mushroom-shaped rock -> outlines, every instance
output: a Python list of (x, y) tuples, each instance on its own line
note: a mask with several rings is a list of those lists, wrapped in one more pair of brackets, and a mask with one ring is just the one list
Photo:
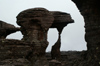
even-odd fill
[(5, 39), (7, 36), (8, 35), (15, 32), (20, 30), (20, 28), (16, 28), (15, 26), (2, 21), (0, 21), (0, 39)]
[(54, 20), (54, 18), (51, 13), (52, 12), (50, 12), (44, 8), (32, 8), (34, 9), (29, 9), (25, 10), (18, 14), (17, 19), (17, 24), (21, 26), (21, 31), (23, 35), (24, 35), (23, 40), (35, 42), (38, 41), (47, 41), (47, 37), (46, 39), (47, 35), (47, 31), (51, 26)]
[(53, 13), (54, 21), (51, 27), (49, 28), (60, 28), (64, 27), (68, 24), (70, 23), (74, 23), (74, 21), (71, 17), (70, 14), (64, 12), (56, 11), (51, 11), (52, 15)]
[(43, 63), (45, 62), (39, 58), (39, 57), (43, 56), (42, 57), (45, 55), (45, 51), (48, 45), (47, 36), (47, 32), (48, 30), (51, 26), (54, 20), (54, 17), (53, 17), (51, 12), (50, 12), (44, 8), (31, 8), (33, 9), (29, 9), (25, 10), (18, 14), (17, 19), (17, 24), (21, 26), (21, 31), (23, 35), (23, 36), (22, 40), (26, 42), (31, 42), (32, 43), (34, 47), (32, 49), (32, 53), (31, 51), (27, 57), (28, 59), (32, 61), (33, 65), (37, 63), (34, 63), (37, 61), (38, 63), (38, 59), (40, 62), (40, 59), (42, 64)]
[(52, 46), (51, 53), (52, 59), (54, 59), (57, 58), (55, 59), (60, 58), (60, 52), (61, 40), (61, 36), (60, 35), (63, 29), (66, 25), (70, 23), (74, 23), (74, 21), (71, 17), (70, 14), (63, 12), (55, 11), (51, 11), (51, 13), (52, 13), (54, 17), (54, 21), (51, 27), (49, 28), (57, 28), (58, 32), (59, 32), (58, 41)]

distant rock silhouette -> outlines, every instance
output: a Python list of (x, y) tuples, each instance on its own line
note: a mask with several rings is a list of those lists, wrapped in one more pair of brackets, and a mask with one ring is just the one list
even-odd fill
[(5, 39), (7, 36), (8, 35), (17, 31), (20, 31), (20, 28), (15, 27), (15, 26), (2, 21), (0, 21), (0, 39)]
[[(1, 21), (0, 22), (0, 59), (0, 66), (37, 66), (53, 66), (51, 65), (58, 66), (100, 66), (100, 7), (99, 0), (71, 0), (75, 3), (79, 10), (82, 15), (83, 15), (85, 23), (85, 30), (86, 34), (85, 35), (85, 39), (87, 43), (87, 51), (76, 52), (72, 51), (68, 52), (60, 52), (60, 48), (61, 42), (60, 33), (61, 35), (62, 29), (70, 22), (66, 22), (68, 19), (68, 21), (71, 20), (70, 23), (74, 22), (73, 21), (68, 13), (56, 12), (48, 11), (47, 9), (43, 8), (36, 8), (25, 10), (18, 14), (17, 19), (17, 24), (21, 26), (21, 28), (16, 28), (12, 25), (10, 25)], [(47, 38), (47, 32), (49, 28), (57, 28), (59, 35), (58, 41), (53, 45), (51, 53), (46, 53), (45, 51), (48, 45)], [(23, 39), (21, 40), (9, 39), (5, 39), (7, 35), (19, 30), (21, 31), (23, 35)], [(69, 16), (69, 19), (66, 17)], [(60, 58), (60, 59), (57, 58), (61, 57)], [(49, 62), (50, 61), (52, 62)]]

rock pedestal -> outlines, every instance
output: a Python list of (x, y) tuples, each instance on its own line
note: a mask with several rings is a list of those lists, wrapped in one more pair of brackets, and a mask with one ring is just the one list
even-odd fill
[(57, 42), (53, 45), (51, 51), (52, 59), (60, 59), (61, 54), (60, 54), (61, 40), (61, 34), (64, 27), (71, 23), (74, 23), (74, 21), (71, 17), (70, 14), (63, 12), (55, 11), (51, 11), (51, 13), (52, 13), (54, 17), (54, 21), (51, 27), (49, 28), (57, 28), (59, 35), (58, 33), (58, 38)]
[[(59, 66), (61, 65), (59, 62), (51, 61), (49, 65), (48, 63), (44, 56), (45, 52), (45, 50), (48, 44), (47, 39), (47, 32), (49, 28), (57, 28), (58, 32), (59, 30), (59, 35), (61, 34), (61, 32), (64, 26), (65, 26), (69, 23), (64, 21), (68, 20), (68, 22), (70, 17), (64, 18), (67, 15), (63, 15), (66, 13), (60, 13), (59, 15), (59, 12), (53, 13), (55, 12), (50, 12), (47, 10), (43, 8), (36, 8), (34, 9), (29, 9), (22, 12), (17, 16), (17, 22), (21, 27), (21, 31), (23, 35), (24, 35), (22, 40), (9, 40), (5, 39), (7, 35), (8, 35), (19, 30), (20, 29), (17, 29), (12, 25), (5, 23), (1, 21), (0, 22), (0, 66), (31, 66), (31, 65), (28, 64), (32, 64), (32, 66), (46, 66), (50, 65), (51, 66)], [(86, 34), (85, 35), (85, 39), (87, 43), (87, 48), (88, 48), (86, 52), (78, 52), (72, 53), (74, 52), (68, 52), (67, 55), (62, 56), (62, 60), (66, 59), (62, 65), (63, 66), (100, 66), (100, 7), (99, 0), (72, 0), (77, 6), (84, 18), (85, 22), (85, 26), (86, 30), (85, 29)], [(55, 45), (54, 44), (53, 49), (57, 49), (53, 52), (54, 58), (60, 55), (56, 55), (60, 53), (60, 49), (59, 49), (61, 44), (60, 41), (60, 36), (59, 36), (59, 38)], [(14, 30), (12, 29), (13, 27), (14, 29)], [(52, 17), (51, 15), (52, 13)]]
[[(8, 64), (8, 66), (11, 65), (16, 66), (20, 65), (23, 66), (27, 65), (28, 66), (49, 66), (49, 62), (46, 57), (45, 54), (46, 49), (48, 45), (47, 37), (47, 33), (49, 28), (57, 28), (57, 29), (59, 33), (59, 37), (57, 42), (53, 45), (51, 53), (52, 55), (52, 59), (55, 59), (60, 57), (60, 51), (61, 41), (61, 37), (60, 35), (64, 27), (69, 23), (73, 23), (73, 21), (70, 16), (69, 14), (62, 12), (58, 12), (54, 11), (56, 12), (49, 11), (44, 8), (35, 8), (31, 9), (28, 9), (21, 12), (17, 15), (17, 23), (20, 27), (21, 28), (16, 28), (12, 25), (4, 23), (5, 22), (0, 22), (0, 28), (1, 26), (0, 31), (1, 31), (0, 34), (0, 65), (4, 65), (4, 66)], [(17, 40), (11, 39), (13, 40), (7, 39), (4, 38), (11, 33), (13, 33), (13, 32), (17, 31), (20, 30), (23, 35), (23, 36), (22, 40)], [(52, 61), (50, 62), (50, 66), (61, 66), (61, 63), (56, 60), (57, 61)], [(1, 29), (2, 28), (4, 29)]]
[(17, 24), (21, 26), (21, 31), (23, 35), (24, 35), (22, 40), (26, 42), (30, 42), (33, 43), (34, 46), (31, 53), (29, 54), (31, 55), (28, 55), (33, 64), (33, 65), (37, 63), (34, 62), (37, 62), (39, 60), (41, 62), (43, 62), (40, 58), (44, 57), (45, 53), (45, 51), (48, 45), (47, 36), (47, 32), (48, 30), (51, 26), (54, 20), (54, 18), (51, 13), (47, 10), (43, 8), (33, 8), (35, 9), (31, 9), (25, 10), (18, 14), (17, 19)]

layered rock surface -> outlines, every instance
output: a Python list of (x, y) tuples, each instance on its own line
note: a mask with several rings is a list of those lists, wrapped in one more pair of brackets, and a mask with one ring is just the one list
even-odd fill
[(13, 25), (12, 25), (0, 20), (0, 39), (5, 39), (7, 36), (8, 35), (17, 31), (20, 31), (20, 28), (18, 28)]
[(88, 63), (90, 62), (90, 64), (94, 64), (93, 63), (95, 64), (91, 66), (99, 66), (100, 64), (100, 9), (99, 5), (100, 7), (99, 0), (72, 0), (76, 5), (79, 9), (84, 18), (85, 24), (85, 30), (86, 34), (85, 35), (85, 39), (87, 43), (87, 48), (88, 48), (87, 52), (88, 50), (87, 57), (89, 62)]
[[(83, 16), (85, 21), (85, 26), (86, 30), (85, 39), (87, 43), (87, 48), (89, 49), (85, 52), (73, 52), (75, 53), (71, 52), (72, 53), (66, 52), (68, 53), (64, 55), (63, 56), (61, 52), (61, 58), (60, 63), (61, 61), (61, 66), (100, 66), (100, 43), (99, 45), (100, 41), (100, 12), (99, 14), (100, 10), (100, 7), (99, 0), (72, 0), (74, 3), (75, 1), (75, 3)], [(15, 56), (16, 61), (17, 60), (18, 60), (20, 59), (19, 58), (25, 59), (23, 62), (26, 62), (24, 63), (28, 62), (27, 65), (28, 63), (31, 64), (29, 59), (32, 58), (32, 53), (31, 49), (28, 49), (30, 51), (29, 54), (27, 54), (28, 50), (27, 52), (25, 48), (26, 55), (25, 53), (24, 55), (23, 53), (22, 54), (20, 57), (20, 54), (18, 59), (17, 57), (16, 59), (16, 55), (14, 55), (12, 54), (15, 54), (14, 51), (9, 49), (9, 47), (11, 48), (14, 47), (13, 49), (16, 48), (18, 48), (16, 43), (14, 43), (15, 46), (12, 45), (12, 47), (11, 46), (9, 42), (6, 42), (9, 40), (0, 40), (0, 45), (1, 43), (0, 49), (4, 51), (4, 55), (2, 51), (0, 51), (1, 53), (0, 57), (1, 59), (1, 65), (5, 65), (2, 63), (4, 63), (8, 62), (12, 60), (14, 61), (14, 58), (11, 58), (13, 57)], [(50, 53), (48, 57), (47, 55), (48, 59), (49, 60), (45, 60), (45, 56), (44, 59), (40, 57), (38, 57), (42, 60), (40, 61), (37, 60), (35, 66), (39, 65), (40, 62), (40, 66), (42, 66), (43, 64), (41, 65), (41, 61), (45, 61), (43, 62), (46, 63), (48, 66), (48, 61), (50, 61), (52, 59), (50, 55)], [(26, 45), (24, 46), (27, 48), (30, 47), (32, 47), (33, 46), (34, 48), (35, 50), (35, 47), (33, 45), (34, 45), (36, 44), (34, 42), (33, 44), (32, 46), (30, 46), (27, 44), (27, 47), (26, 46)], [(7, 44), (9, 45), (7, 45), (8, 49), (6, 48), (4, 47), (7, 47), (3, 45)], [(23, 16), (26, 18), (29, 16)], [(55, 21), (56, 24), (56, 20), (55, 17), (54, 16)], [(53, 24), (50, 26), (48, 27), (51, 27), (53, 26)], [(57, 40), (58, 44), (59, 46), (60, 44)], [(8, 58), (12, 59), (8, 61), (7, 59), (10, 59)], [(25, 28), (26, 26), (28, 24), (25, 24)], [(22, 57), (23, 56), (25, 55), (25, 57), (23, 58)], [(37, 20), (32, 20), (35, 21), (39, 21)], [(21, 21), (22, 24), (24, 21)], [(9, 57), (11, 54), (12, 57)], [(46, 26), (42, 26), (40, 27), (44, 27)], [(20, 41), (16, 41), (19, 42), (20, 45), (20, 43)], [(24, 44), (24, 43), (22, 43), (21, 44), (25, 45)], [(13, 44), (13, 41), (12, 42), (11, 44)], [(38, 47), (37, 43), (36, 46)], [(21, 47), (19, 50), (22, 49)], [(48, 10), (45, 11), (48, 12)], [(18, 18), (19, 20), (21, 19), (19, 18)], [(26, 44), (27, 42), (26, 41), (25, 44)], [(19, 47), (21, 46), (19, 45), (18, 45)], [(9, 50), (11, 51), (9, 52), (8, 50)], [(34, 59), (33, 62), (35, 62)], [(20, 62), (22, 63), (22, 62), (21, 60)], [(60, 21), (59, 18), (58, 20)], [(58, 14), (57, 12), (56, 14)], [(54, 15), (55, 15), (54, 13), (53, 17)], [(28, 20), (24, 20), (26, 21)], [(24, 26), (23, 24), (22, 26)], [(29, 44), (31, 44), (30, 42)], [(23, 51), (21, 52), (25, 52)], [(20, 53), (22, 53), (20, 52), (18, 52)], [(36, 57), (35, 59), (37, 59)], [(4, 58), (5, 57), (7, 58)]]
[[(58, 44), (55, 44), (52, 48), (56, 50), (57, 51), (51, 50), (53, 51), (51, 56), (55, 58), (59, 58), (60, 54), (60, 45), (61, 45), (60, 40), (60, 38), (61, 40), (60, 35), (63, 29), (67, 24), (75, 22), (71, 18), (70, 14), (69, 14), (62, 12), (55, 12), (57, 11), (53, 12), (46, 10), (48, 9), (42, 8), (34, 8), (32, 9), (28, 9), (23, 11), (18, 14), (17, 19), (17, 24), (22, 27), (18, 28), (15, 28), (15, 26), (2, 22), (1, 21), (1, 25), (0, 27), (4, 29), (3, 30), (7, 29), (9, 31), (7, 32), (6, 30), (5, 34), (6, 32), (7, 33), (6, 36), (10, 34), (8, 34), (10, 32), (11, 34), (10, 30), (15, 29), (15, 31), (21, 30), (20, 31), (22, 32), (23, 36), (22, 40), (7, 39), (3, 38), (0, 39), (0, 61), (1, 65), (5, 65), (4, 66), (8, 64), (8, 66), (11, 65), (17, 66), (20, 65), (25, 66), (25, 64), (29, 66), (29, 65), (32, 66), (48, 66), (53, 64), (51, 62), (49, 65), (49, 59), (48, 61), (46, 55), (45, 57), (45, 52), (48, 45), (47, 36), (47, 32), (49, 28), (57, 28), (57, 29), (59, 33), (59, 37), (57, 43)], [(57, 62), (53, 62), (54, 65), (55, 64)], [(3, 35), (1, 33), (1, 35), (2, 37)], [(5, 33), (3, 31), (2, 33)]]

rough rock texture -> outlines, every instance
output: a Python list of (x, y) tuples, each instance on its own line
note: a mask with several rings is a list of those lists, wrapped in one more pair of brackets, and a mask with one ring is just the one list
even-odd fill
[[(47, 59), (43, 56), (45, 55), (45, 51), (48, 45), (47, 36), (47, 32), (50, 27), (52, 24), (54, 20), (54, 18), (51, 13), (47, 10), (43, 8), (32, 8), (34, 9), (29, 9), (25, 10), (18, 14), (17, 19), (17, 24), (21, 26), (21, 31), (24, 36), (22, 40), (26, 42), (30, 42), (33, 43), (34, 47), (35, 48), (33, 48), (31, 53), (29, 53), (28, 58), (31, 62), (33, 64), (31, 65), (37, 66), (41, 65), (41, 66), (47, 63), (42, 60)], [(34, 45), (35, 44), (37, 45)]]
[(31, 45), (33, 45), (19, 40), (7, 39), (1, 39), (0, 42), (0, 65), (3, 65), (1, 66), (6, 65), (4, 66), (8, 65), (7, 66), (15, 65), (13, 66), (18, 65), (24, 65), (22, 66), (27, 65), (30, 63), (27, 59), (24, 58), (30, 53), (31, 50), (32, 52), (32, 48)]
[(53, 45), (51, 51), (52, 59), (59, 59), (60, 58), (60, 54), (61, 40), (61, 34), (64, 27), (68, 25), (66, 24), (73, 23), (75, 21), (71, 18), (70, 14), (62, 12), (56, 11), (51, 11), (51, 13), (52, 13), (54, 17), (54, 21), (51, 27), (49, 28), (57, 28), (59, 35), (58, 33), (58, 38), (57, 42)]
[[(73, 0), (71, 1), (75, 2), (80, 11), (84, 18), (85, 22), (85, 26), (86, 30), (85, 39), (87, 43), (87, 46), (88, 50), (83, 52), (67, 52), (67, 55), (65, 52), (65, 56), (64, 54), (63, 56), (61, 52), (61, 59), (59, 61), (61, 62), (61, 66), (100, 66), (100, 12), (99, 14), (100, 10), (100, 7), (99, 0)], [(27, 54), (26, 48), (23, 52), (22, 50), (23, 53), (25, 51), (26, 54), (23, 54), (27, 56), (24, 57), (26, 58), (22, 58), (23, 55), (20, 55), (22, 54), (12, 55), (14, 54), (18, 52), (19, 51), (15, 52), (14, 50), (18, 45), (15, 44), (17, 43), (10, 43), (15, 45), (17, 46), (10, 46), (9, 44), (10, 41), (6, 40), (0, 41), (0, 45), (1, 45), (0, 47), (1, 51), (0, 55), (1, 61), (0, 61), (1, 63), (5, 63), (13, 60), (13, 61), (17, 62), (14, 59), (18, 60), (21, 56), (22, 61), (24, 59), (26, 59), (22, 62), (28, 62), (32, 64), (32, 66), (45, 66), (52, 65), (52, 63), (50, 65), (48, 61), (50, 61), (52, 59), (50, 55), (48, 56), (47, 57), (48, 60), (47, 61), (45, 55), (44, 57), (45, 49), (40, 51), (40, 50), (37, 49), (43, 49), (43, 47), (46, 48), (47, 44), (47, 43), (36, 42), (36, 40), (34, 43), (34, 39), (38, 40), (36, 39), (38, 38), (32, 37), (35, 35), (32, 35), (31, 36), (31, 32), (30, 34), (29, 31), (28, 32), (26, 31), (28, 27), (30, 29), (29, 27), (36, 29), (36, 32), (40, 30), (42, 33), (43, 30), (42, 31), (40, 29), (44, 28), (42, 29), (47, 30), (49, 29), (45, 28), (47, 29), (43, 29), (46, 27), (50, 28), (51, 26), (52, 28), (53, 24), (49, 24), (51, 25), (48, 27), (46, 23), (46, 26), (40, 25), (38, 25), (37, 22), (39, 22), (39, 24), (42, 24), (42, 21), (38, 21), (37, 19), (33, 19), (34, 23), (35, 21), (36, 23), (35, 27), (28, 26), (28, 25), (32, 20), (29, 20), (30, 19), (32, 19), (30, 18), (23, 21), (22, 19), (22, 21), (17, 21), (20, 23), (17, 23), (21, 26), (21, 30), (24, 36), (25, 35), (25, 37), (23, 37), (24, 40), (24, 41), (26, 44), (25, 40), (27, 40), (28, 41), (28, 39), (25, 39), (24, 38), (28, 38), (26, 37), (28, 36), (26, 35), (30, 36), (33, 41), (28, 42), (29, 43), (27, 44), (32, 44), (31, 46), (27, 45), (28, 47), (32, 47), (32, 49), (28, 50), (31, 51)], [(59, 37), (59, 38), (56, 44), (57, 45), (60, 45), (60, 36)], [(48, 10), (42, 9), (44, 10), (40, 10), (43, 11), (48, 12)], [(59, 55), (59, 46), (57, 48), (58, 52), (57, 52)], [(24, 44), (24, 43), (19, 43), (21, 42), (19, 41), (16, 42), (20, 42), (17, 44)], [(28, 16), (29, 15), (24, 16), (26, 19)], [(34, 30), (30, 31), (34, 34)], [(19, 20), (21, 19), (17, 17), (18, 19)], [(53, 61), (53, 64), (57, 63), (56, 62), (54, 63)], [(25, 33), (24, 31), (23, 29), (25, 29)], [(43, 52), (43, 56), (39, 56), (42, 55)], [(54, 19), (56, 20), (55, 16)], [(57, 30), (60, 32), (62, 31)], [(30, 12), (31, 11), (27, 12), (30, 13)], [(28, 20), (28, 22), (27, 24), (27, 20)], [(24, 49), (22, 48), (21, 48), (19, 49)], [(51, 14), (50, 11), (49, 13)], [(52, 14), (54, 17), (53, 13)], [(41, 26), (42, 28), (39, 27)], [(40, 32), (39, 35), (41, 34)], [(35, 34), (36, 37), (37, 35)], [(4, 48), (7, 47), (8, 47), (8, 48)], [(37, 11), (36, 9), (35, 11)], [(25, 14), (27, 14), (26, 12)], [(40, 13), (39, 15), (41, 15)], [(21, 16), (23, 16), (22, 14)], [(29, 35), (28, 34), (29, 33), (30, 35)], [(60, 35), (60, 33), (58, 34)], [(47, 35), (46, 33), (45, 35)], [(9, 46), (7, 46), (8, 44)], [(10, 50), (11, 48), (12, 50)], [(2, 53), (4, 52), (4, 54)], [(10, 57), (10, 61), (9, 59)], [(9, 42), (6, 42), (7, 41)], [(8, 50), (5, 50), (6, 49)], [(3, 49), (3, 52), (2, 51)], [(6, 55), (8, 56), (5, 56)], [(18, 55), (20, 56), (17, 56)], [(34, 56), (35, 55), (37, 56)], [(55, 56), (54, 57), (55, 59)], [(19, 58), (16, 58), (17, 57)], [(10, 49), (9, 48), (10, 47)]]
[[(0, 42), (0, 66), (48, 66), (53, 65), (58, 66), (56, 65), (60, 66), (58, 65), (65, 66), (80, 66), (84, 64), (84, 66), (88, 66), (85, 64), (87, 64), (85, 58), (86, 60), (86, 51), (82, 52), (72, 52), (74, 51), (66, 52), (61, 52), (61, 58), (58, 62), (58, 60), (53, 60), (55, 61), (52, 60), (51, 55), (50, 53), (46, 53), (46, 57), (40, 56), (42, 57), (35, 57), (37, 56), (33, 57), (33, 63), (31, 59), (30, 61), (30, 57), (29, 59), (31, 53), (35, 51), (32, 49), (36, 49), (37, 48), (36, 46), (37, 44), (29, 42), (22, 41), (22, 40), (6, 39), (1, 39)], [(92, 66), (92, 65), (93, 64), (89, 65)], [(31, 57), (32, 59), (32, 56)], [(36, 60), (37, 59), (39, 60)]]
[[(60, 56), (60, 49), (61, 41), (60, 43), (61, 39), (60, 41), (60, 35), (64, 27), (69, 23), (73, 23), (73, 21), (70, 16), (69, 14), (63, 12), (59, 12), (55, 11), (56, 12), (49, 11), (43, 8), (35, 8), (31, 9), (25, 10), (18, 14), (17, 19), (18, 26), (19, 24), (21, 27), (21, 31), (24, 36), (22, 40), (30, 42), (34, 42), (41, 46), (42, 45), (41, 43), (49, 44), (47, 42), (47, 32), (49, 28), (57, 28), (57, 29), (59, 33), (59, 37), (57, 43), (53, 46), (51, 52), (53, 60), (55, 58), (59, 58)], [(45, 48), (43, 52), (42, 50), (43, 54), (45, 52)], [(35, 51), (40, 50), (40, 48), (38, 49)], [(46, 49), (46, 46), (45, 47)]]
[[(52, 12), (47, 10), (43, 8), (32, 8), (34, 9), (29, 9), (25, 10), (18, 14), (17, 19), (17, 23), (20, 27), (21, 25), (20, 29), (23, 35), (23, 36), (22, 40), (6, 39), (0, 39), (0, 65), (9, 66), (11, 65), (16, 66), (26, 66), (24, 65), (31, 66), (49, 66), (53, 65), (60, 66), (61, 64), (62, 63), (57, 63), (60, 62), (56, 60), (55, 58), (59, 58), (60, 56), (60, 50), (61, 40), (60, 35), (62, 31), (63, 28), (69, 23), (73, 23), (73, 21), (70, 16), (69, 14), (61, 12)], [(57, 62), (52, 61), (50, 63), (48, 59), (47, 61), (47, 57), (45, 57), (45, 51), (48, 45), (47, 36), (47, 32), (49, 28), (57, 28), (57, 29), (59, 33), (59, 37), (57, 42), (52, 48), (52, 53), (51, 51), (52, 57), (53, 60), (54, 58)], [(18, 28), (16, 28), (12, 25), (10, 25), (5, 23), (3, 24), (9, 26), (7, 27), (4, 28), (11, 29), (13, 28), (16, 29)], [(1, 27), (5, 27), (3, 25), (1, 21)], [(17, 29), (19, 30), (19, 28)], [(4, 33), (3, 31), (2, 33)], [(1, 36), (3, 36), (2, 34)]]
[[(0, 42), (0, 66), (48, 66), (53, 65), (58, 66), (56, 65), (60, 66), (58, 65), (65, 66), (79, 66), (77, 65), (81, 66), (83, 63), (82, 64), (83, 60), (85, 63), (85, 60), (84, 60), (86, 56), (85, 54), (86, 54), (85, 50), (84, 52), (71, 52), (73, 51), (67, 52), (61, 52), (61, 57), (60, 61), (56, 60), (52, 60), (51, 55), (50, 53), (46, 53), (46, 57), (41, 56), (40, 58), (39, 56), (39, 60), (35, 60), (38, 59), (35, 55), (35, 58), (33, 58), (33, 62), (31, 61), (29, 57), (32, 52), (34, 52), (33, 48), (34, 49), (38, 47), (35, 46), (36, 44), (30, 42), (26, 42), (21, 40), (7, 39), (1, 39)], [(84, 62), (84, 66), (86, 66), (86, 63), (85, 64)], [(91, 64), (90, 66), (92, 66)]]
[(20, 58), (18, 59), (7, 59), (0, 62), (0, 66), (31, 66), (31, 63), (26, 59)]
[(49, 62), (49, 66), (61, 66), (61, 62), (60, 62), (56, 60), (52, 60)]
[(20, 30), (20, 28), (17, 28), (13, 25), (12, 25), (0, 20), (0, 39), (5, 39), (7, 36), (8, 35), (15, 32)]
[(24, 35), (23, 40), (28, 41), (34, 42), (39, 41), (47, 41), (47, 31), (50, 27), (52, 24), (54, 20), (54, 18), (51, 13), (47, 10), (43, 8), (32, 8), (34, 9), (29, 9), (25, 10), (18, 14), (17, 19), (17, 24), (21, 26), (21, 31), (23, 35)]
[[(23, 65), (27, 64), (27, 65), (31, 64), (33, 66), (41, 64), (40, 63), (41, 60), (44, 62), (46, 63), (42, 65), (48, 64), (47, 63), (47, 62), (46, 58), (41, 55), (43, 54), (39, 54), (38, 51), (41, 51), (42, 53), (42, 50), (37, 50), (37, 53), (36, 50), (38, 47), (37, 43), (27, 42), (21, 40), (7, 39), (1, 39), (0, 42), (0, 65), (10, 64), (11, 66), (11, 64), (14, 65), (19, 64), (20, 65), (24, 64)], [(40, 56), (35, 56), (38, 54)], [(21, 61), (17, 62), (19, 61), (17, 60), (23, 60)], [(41, 45), (44, 46), (45, 46), (45, 44)], [(40, 61), (38, 61), (39, 59)], [(36, 54), (33, 54), (34, 53)]]
[[(93, 64), (90, 66), (100, 66), (100, 6), (99, 8), (100, 4), (99, 5), (100, 1), (98, 0), (73, 0), (71, 1), (75, 2), (76, 5), (79, 9), (84, 18), (85, 22), (85, 27), (86, 31), (85, 29), (86, 34), (85, 35), (85, 39), (87, 43), (87, 47), (88, 49), (87, 52), (88, 50), (87, 55), (87, 59), (88, 57), (87, 63), (89, 64)], [(89, 66), (88, 64), (87, 66)]]
[(46, 47), (48, 46), (47, 36), (47, 32), (50, 27), (52, 24), (54, 20), (54, 18), (51, 13), (47, 10), (43, 8), (32, 8), (34, 9), (29, 9), (25, 10), (18, 14), (17, 19), (17, 24), (21, 26), (21, 31), (24, 36), (22, 40), (27, 42), (31, 42), (37, 44), (36, 48), (33, 50), (32, 55), (41, 56), (45, 54)]
[[(57, 66), (53, 64), (56, 64), (56, 62), (59, 66), (61, 62), (61, 66), (93, 66), (95, 66), (89, 63), (86, 63), (88, 62), (84, 59), (86, 59), (86, 55), (87, 51), (62, 51), (61, 54), (61, 58), (58, 62), (58, 60), (52, 60), (51, 57), (50, 52), (46, 53), (46, 56), (49, 61), (52, 62), (50, 65), (52, 64), (55, 66)], [(87, 65), (87, 64), (88, 64), (89, 65)]]

